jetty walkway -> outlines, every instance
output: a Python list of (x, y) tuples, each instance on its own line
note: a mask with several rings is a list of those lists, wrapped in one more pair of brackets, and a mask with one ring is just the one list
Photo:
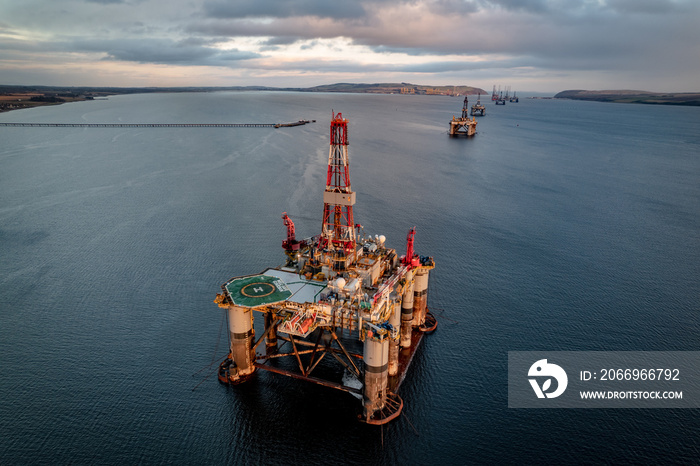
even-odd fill
[(75, 127), (98, 128), (109, 128), (113, 127), (122, 128), (176, 127), (177, 128), (189, 127), (196, 128), (210, 127), (225, 128), (274, 128), (300, 126), (308, 123), (315, 122), (315, 120), (299, 120), (299, 121), (288, 123), (33, 123), (11, 122), (0, 122), (0, 127)]

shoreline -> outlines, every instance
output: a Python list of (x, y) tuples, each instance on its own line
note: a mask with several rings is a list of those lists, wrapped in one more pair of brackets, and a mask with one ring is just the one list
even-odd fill
[[(161, 93), (236, 91), (263, 91), (314, 92), (333, 92), (375, 94), (442, 95), (462, 95), (454, 91), (458, 90), (469, 96), (481, 89), (464, 86), (437, 86), (433, 87), (403, 83), (404, 88), (398, 89), (391, 84), (358, 84), (350, 85), (340, 84), (310, 88), (274, 88), (257, 86), (208, 88), (196, 87), (162, 88), (82, 88), (35, 86), (0, 86), (0, 113), (30, 108), (91, 100), (99, 100), (115, 95)], [(531, 97), (543, 99), (564, 99), (604, 102), (643, 104), (653, 105), (700, 106), (700, 93), (659, 93), (631, 90), (605, 90), (601, 91), (579, 90), (567, 90), (558, 93), (551, 97)], [(405, 92), (412, 88), (414, 92)]]
[(107, 95), (81, 95), (50, 93), (28, 92), (22, 93), (0, 93), (0, 113), (10, 112), (11, 111), (39, 107), (43, 106), (60, 105), (66, 103), (84, 101), (105, 98)]
[(656, 93), (644, 91), (628, 90), (606, 90), (600, 91), (578, 90), (568, 90), (556, 94), (553, 98), (560, 99), (583, 100), (589, 101), (642, 104), (657, 105), (700, 106), (700, 93)]
[(353, 84), (338, 83), (307, 88), (279, 88), (260, 86), (204, 87), (155, 87), (133, 88), (101, 87), (27, 86), (16, 86), (0, 85), (0, 113), (9, 111), (48, 105), (59, 105), (64, 103), (99, 99), (114, 95), (158, 93), (206, 92), (229, 91), (275, 91), (315, 93), (325, 92), (380, 94), (432, 95), (453, 96), (482, 94), (487, 95), (485, 90), (469, 86), (430, 86), (405, 83)]

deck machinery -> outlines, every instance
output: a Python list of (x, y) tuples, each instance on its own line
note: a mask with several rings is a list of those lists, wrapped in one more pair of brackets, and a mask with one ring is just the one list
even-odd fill
[[(413, 252), (415, 228), (410, 229), (407, 236), (406, 254), (400, 255), (386, 245), (384, 236), (365, 236), (361, 225), (354, 223), (353, 208), (356, 198), (350, 183), (348, 159), (348, 121), (339, 113), (333, 115), (330, 126), (330, 142), (321, 234), (298, 241), (293, 222), (285, 212), (282, 216), (288, 237), (281, 243), (287, 257), (285, 266), (269, 268), (258, 274), (231, 278), (224, 285), (214, 301), (227, 312), (230, 340), (230, 352), (219, 368), (219, 381), (228, 384), (237, 384), (245, 381), (259, 369), (300, 379), (352, 393), (362, 399), (362, 413), (358, 418), (370, 424), (382, 425), (401, 414), (404, 401), (396, 394), (424, 334), (434, 331), (438, 323), (427, 308), (428, 277), (435, 264), (432, 257), (422, 257)], [(254, 312), (263, 314), (264, 325), (261, 337), (255, 338)], [(257, 351), (264, 340), (265, 351)]]

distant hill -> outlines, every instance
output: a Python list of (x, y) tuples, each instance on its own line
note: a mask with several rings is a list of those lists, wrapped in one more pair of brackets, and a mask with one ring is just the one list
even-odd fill
[(33, 86), (13, 85), (0, 85), (0, 112), (45, 105), (54, 105), (66, 102), (103, 98), (109, 95), (151, 93), (238, 91), (278, 91), (301, 92), (334, 92), (357, 93), (392, 94), (445, 95), (452, 96), (456, 95), (487, 94), (483, 89), (467, 86), (436, 86), (418, 85), (407, 83), (388, 83), (366, 84), (339, 83), (306, 88), (279, 88), (263, 86), (198, 87), (102, 87)]
[(700, 93), (656, 93), (647, 91), (633, 90), (566, 90), (555, 95), (554, 98), (608, 102), (673, 105), (700, 106)]
[(454, 86), (440, 86), (420, 85), (408, 83), (376, 83), (372, 84), (356, 83), (335, 83), (337, 84), (323, 85), (307, 88), (303, 88), (298, 90), (309, 92), (330, 92), (363, 93), (398, 94), (444, 95), (459, 95), (488, 94), (485, 90), (478, 88), (464, 85)]
[(397, 94), (401, 93), (412, 94), (444, 95), (487, 94), (483, 89), (464, 85), (454, 86), (438, 86), (420, 85), (408, 83), (377, 83), (373, 84), (357, 83), (337, 83), (305, 88), (282, 88), (263, 86), (194, 87), (196, 86), (180, 87), (96, 87), (38, 86), (8, 85), (0, 85), (0, 95), (33, 92), (43, 94), (72, 93), (76, 95), (95, 94), (103, 95), (108, 94), (120, 94), (170, 92), (202, 92), (225, 91), (285, 91), (308, 92), (329, 92)]

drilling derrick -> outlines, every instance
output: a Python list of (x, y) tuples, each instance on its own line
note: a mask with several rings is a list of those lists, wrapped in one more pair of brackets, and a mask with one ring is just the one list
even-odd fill
[(330, 148), (329, 152), (326, 185), (324, 193), (324, 204), (322, 228), (320, 246), (332, 252), (333, 258), (333, 271), (343, 271), (354, 261), (356, 254), (356, 238), (353, 219), (353, 206), (355, 202), (355, 194), (351, 189), (348, 162), (348, 146), (347, 119), (342, 119), (342, 114), (338, 113), (333, 116), (330, 127)]

